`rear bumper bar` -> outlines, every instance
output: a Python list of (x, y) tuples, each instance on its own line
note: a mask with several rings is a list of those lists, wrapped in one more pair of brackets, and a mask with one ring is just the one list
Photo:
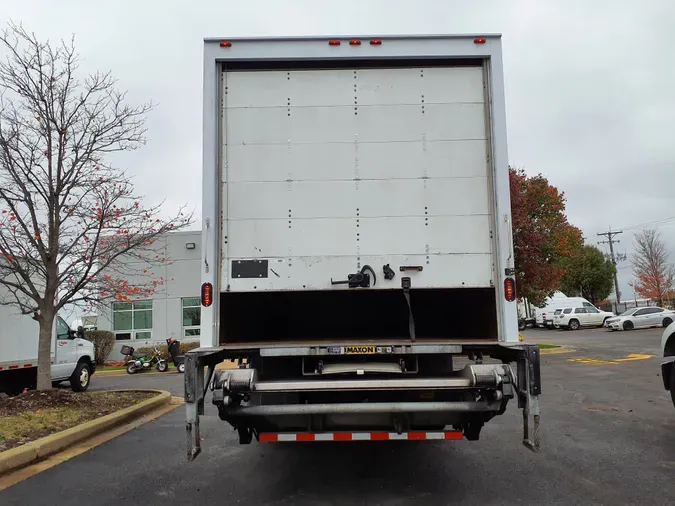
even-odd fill
[(470, 412), (499, 411), (501, 407), (501, 402), (495, 401), (480, 401), (478, 402), (392, 402), (358, 403), (303, 404), (277, 405), (264, 405), (236, 407), (227, 410), (228, 416), (272, 416), (295, 415), (353, 414), (396, 413), (431, 412), (439, 411), (452, 412)]

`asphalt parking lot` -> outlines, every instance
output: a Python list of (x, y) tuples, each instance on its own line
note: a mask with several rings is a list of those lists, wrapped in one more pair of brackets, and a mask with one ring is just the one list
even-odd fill
[[(544, 384), (542, 399), (542, 453), (533, 454), (521, 446), (521, 418), (514, 402), (505, 414), (486, 425), (479, 442), (427, 442), (325, 443), (239, 446), (233, 431), (220, 421), (209, 404), (202, 424), (203, 454), (192, 464), (184, 460), (185, 435), (182, 408), (1, 492), (0, 505), (158, 504), (204, 503), (284, 505), (381, 504), (393, 505), (467, 504), (493, 505), (516, 504), (674, 504), (675, 492), (675, 410), (660, 378), (659, 344), (661, 329), (617, 333), (594, 329), (571, 332), (527, 330), (523, 334), (527, 342), (565, 344), (576, 349), (573, 353), (545, 355), (542, 369)], [(93, 389), (146, 387), (167, 389), (178, 395), (182, 392), (182, 376), (173, 373), (93, 378)]]

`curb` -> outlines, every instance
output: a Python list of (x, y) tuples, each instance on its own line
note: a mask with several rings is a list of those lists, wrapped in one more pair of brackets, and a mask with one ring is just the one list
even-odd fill
[(150, 411), (172, 403), (172, 395), (167, 391), (143, 389), (133, 389), (131, 390), (115, 390), (109, 392), (155, 392), (159, 395), (135, 405), (97, 419), (89, 421), (66, 430), (56, 433), (26, 444), (20, 447), (11, 449), (0, 453), (0, 475), (33, 463), (81, 441), (136, 418)]

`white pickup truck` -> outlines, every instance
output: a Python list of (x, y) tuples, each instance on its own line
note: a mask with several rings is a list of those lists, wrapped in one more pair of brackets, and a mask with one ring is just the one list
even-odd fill
[[(8, 306), (0, 306), (0, 393), (11, 395), (19, 394), (26, 388), (31, 389), (36, 387), (37, 379), (37, 361), (39, 330), (39, 324), (30, 316), (16, 314), (16, 310)], [(85, 339), (82, 329), (73, 332), (62, 318), (57, 317), (54, 326), (51, 347), (51, 374), (54, 385), (63, 381), (69, 381), (74, 391), (83, 391), (88, 388), (91, 376), (95, 372), (94, 345)]]
[[(515, 398), (523, 410), (525, 446), (538, 449), (540, 363), (538, 347), (519, 343), (517, 317), (500, 36), (340, 37), (213, 39), (205, 40), (204, 67), (202, 325), (200, 348), (186, 354), (185, 393), (189, 460), (200, 452), (199, 420), (209, 387), (220, 417), (237, 429), (240, 442), (385, 440), (477, 440), (484, 423), (505, 412), (509, 400)], [(239, 369), (215, 369), (225, 359), (240, 363)]]

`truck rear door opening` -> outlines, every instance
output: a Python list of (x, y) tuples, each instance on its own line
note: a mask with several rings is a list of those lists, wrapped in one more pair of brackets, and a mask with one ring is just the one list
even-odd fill
[[(517, 398), (526, 418), (525, 444), (536, 449), (538, 442), (528, 423), (531, 414), (538, 426), (539, 355), (536, 347), (518, 343), (500, 37), (379, 37), (376, 44), (352, 44), (325, 37), (205, 41), (204, 142), (204, 257), (202, 282), (212, 290), (202, 311), (201, 348), (186, 355), (186, 399), (189, 458), (199, 453), (199, 419), (208, 387), (220, 417), (238, 430), (240, 442), (286, 440), (378, 440), (377, 434), (396, 434), (407, 439), (477, 437), (484, 423), (505, 411), (509, 399)], [(240, 369), (216, 372), (214, 365), (226, 359), (240, 362)]]

